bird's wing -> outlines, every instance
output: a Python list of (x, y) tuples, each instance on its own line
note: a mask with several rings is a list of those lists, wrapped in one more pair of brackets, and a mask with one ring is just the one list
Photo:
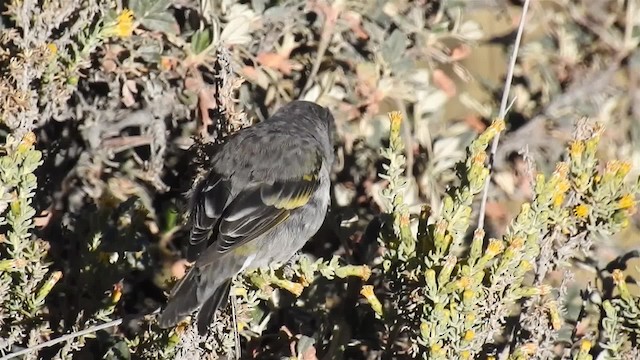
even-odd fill
[(231, 179), (212, 171), (207, 178), (198, 188), (193, 198), (190, 239), (187, 251), (187, 260), (191, 262), (197, 260), (200, 254), (209, 246), (215, 246), (218, 253), (222, 254), (232, 250), (256, 238), (286, 220), (290, 215), (291, 211), (306, 204), (320, 184), (319, 174), (322, 166), (322, 154), (318, 151), (313, 151), (306, 156), (297, 158), (303, 163), (298, 164), (298, 176), (293, 175), (284, 180), (267, 181), (256, 179), (249, 183), (231, 200)]
[(260, 181), (250, 183), (225, 209), (218, 228), (217, 251), (224, 254), (258, 237), (284, 221), (290, 216), (292, 210), (302, 207), (308, 202), (320, 184), (320, 173), (322, 165), (322, 155), (318, 152), (314, 152), (298, 175), (287, 179), (270, 182)]
[(197, 187), (195, 192), (192, 196), (193, 201), (191, 215), (191, 227), (189, 243), (187, 250), (187, 260), (194, 263), (205, 248), (209, 246), (209, 240), (212, 234), (214, 228), (218, 223), (224, 211), (230, 196), (230, 191), (231, 185), (229, 179), (213, 170), (206, 179)]

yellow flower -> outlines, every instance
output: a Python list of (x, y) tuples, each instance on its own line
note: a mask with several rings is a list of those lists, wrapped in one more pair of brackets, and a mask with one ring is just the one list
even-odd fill
[(441, 356), (445, 354), (444, 350), (443, 350), (441, 345), (437, 344), (433, 344), (431, 347), (431, 354), (435, 356)]
[(115, 34), (120, 37), (126, 37), (131, 36), (134, 28), (133, 19), (134, 13), (129, 9), (125, 9), (117, 16), (117, 21), (115, 27)]
[(246, 323), (242, 321), (238, 321), (237, 323), (237, 327), (238, 331), (243, 331), (247, 326), (247, 324)]
[(557, 306), (557, 302), (553, 301), (550, 301), (550, 302), (546, 304), (547, 310), (549, 311), (550, 321), (552, 326), (554, 330), (558, 331), (562, 326), (563, 321), (560, 313)]
[(36, 135), (32, 132), (28, 132), (23, 138), (19, 145), (18, 144), (17, 152), (21, 154), (23, 154), (30, 150), (37, 139), (36, 140)]
[(554, 208), (555, 207), (559, 207), (563, 204), (565, 196), (563, 193), (557, 193), (553, 195), (553, 199), (552, 199)]
[(475, 332), (472, 330), (467, 330), (464, 335), (464, 340), (468, 341), (472, 341), (475, 337)]
[(444, 309), (442, 313), (443, 318), (444, 316), (445, 321), (448, 321), (450, 319), (451, 315), (451, 310), (447, 309)]
[(533, 265), (527, 260), (523, 260), (519, 263), (518, 267), (521, 271), (526, 272), (527, 272), (533, 269)]
[(116, 19), (106, 24), (101, 33), (101, 37), (109, 37), (113, 36), (122, 37), (126, 37), (130, 36), (135, 28), (134, 19), (134, 13), (129, 9), (125, 9), (119, 13)]
[(402, 115), (399, 111), (395, 111), (388, 114), (391, 122), (391, 132), (395, 133), (399, 133), (401, 124), (402, 122)]
[(612, 277), (616, 286), (617, 286), (618, 290), (620, 293), (621, 298), (626, 301), (631, 300), (631, 294), (626, 282), (624, 273), (620, 270), (619, 269), (615, 269), (612, 274)]
[(51, 56), (52, 58), (56, 56), (58, 48), (57, 47), (54, 43), (50, 43), (46, 45), (46, 46), (50, 54), (50, 58)]
[(566, 193), (570, 188), (570, 183), (567, 179), (563, 179), (558, 182), (557, 187), (556, 187), (558, 192), (562, 193)]
[(463, 302), (466, 303), (471, 303), (473, 300), (476, 294), (475, 291), (468, 289), (463, 292)]
[(618, 174), (620, 177), (624, 177), (628, 174), (631, 169), (631, 165), (629, 162), (621, 161), (619, 165)]
[(472, 284), (473, 283), (470, 277), (468, 276), (463, 276), (458, 280), (456, 285), (457, 285), (459, 289), (468, 289)]
[(123, 285), (119, 283), (115, 283), (117, 284), (114, 284), (112, 293), (111, 294), (111, 299), (110, 299), (112, 304), (117, 304), (120, 300), (122, 295)]
[(383, 307), (382, 305), (376, 296), (374, 292), (373, 286), (369, 285), (363, 285), (361, 289), (360, 294), (364, 296), (367, 300), (372, 308), (378, 315), (382, 316), (383, 314)]
[(576, 141), (572, 141), (570, 145), (569, 151), (572, 158), (576, 158), (582, 155), (584, 151), (585, 147), (585, 145), (583, 141), (577, 140)]
[(481, 150), (473, 157), (473, 164), (482, 166), (484, 165), (487, 158), (487, 156), (486, 152)]
[(589, 212), (589, 206), (585, 204), (580, 204), (574, 208), (574, 214), (579, 218), (585, 218), (588, 216)]
[(599, 135), (595, 135), (595, 136), (591, 138), (586, 141), (586, 150), (587, 154), (592, 155), (596, 152), (598, 144), (600, 140), (600, 136)]
[(630, 194), (626, 194), (618, 201), (618, 205), (620, 209), (626, 209), (631, 208), (635, 206), (635, 201), (634, 196)]
[(178, 324), (177, 325), (174, 329), (175, 334), (180, 335), (185, 332), (189, 324), (188, 321), (183, 321)]
[(628, 228), (629, 224), (630, 223), (628, 218), (624, 218), (620, 224), (623, 229), (624, 229)]
[(499, 132), (505, 129), (505, 121), (501, 119), (496, 119), (492, 124), (490, 127), (494, 128), (497, 132)]
[(422, 321), (420, 326), (420, 330), (423, 337), (425, 337), (425, 338), (429, 336), (429, 332), (431, 327), (429, 323), (424, 321)]
[(580, 347), (580, 352), (585, 354), (589, 352), (592, 346), (592, 345), (591, 341), (585, 339), (585, 340), (582, 341)]
[(495, 239), (491, 239), (487, 248), (486, 253), (488, 256), (493, 257), (498, 254), (502, 252), (504, 248), (503, 242), (501, 240)]
[(472, 313), (470, 313), (465, 316), (465, 321), (467, 324), (471, 324), (475, 322), (476, 318), (476, 315)]
[(615, 284), (618, 285), (622, 284), (625, 280), (624, 275), (622, 271), (618, 269), (615, 269), (612, 274), (612, 278), (613, 278)]
[(510, 245), (509, 246), (514, 249), (519, 249), (523, 247), (525, 243), (525, 239), (521, 237), (518, 236), (518, 237), (513, 238)]

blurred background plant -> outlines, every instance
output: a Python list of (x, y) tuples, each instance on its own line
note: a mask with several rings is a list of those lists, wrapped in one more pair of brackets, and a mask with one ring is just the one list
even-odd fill
[[(215, 358), (219, 356), (372, 359), (381, 357), (447, 359), (498, 358), (637, 358), (640, 314), (638, 279), (638, 216), (635, 212), (640, 164), (640, 1), (532, 1), (513, 85), (514, 102), (504, 122), (494, 120), (521, 7), (519, 1), (291, 0), (237, 0), (13, 1), (0, 4), (0, 136), (3, 141), (0, 158), (0, 355), (121, 318), (123, 324), (30, 353), (26, 358)], [(266, 269), (236, 281), (230, 304), (206, 337), (199, 337), (189, 326), (163, 331), (155, 327), (151, 313), (163, 304), (173, 278), (183, 276), (183, 194), (202, 173), (204, 164), (226, 135), (264, 119), (285, 102), (302, 98), (330, 107), (336, 119), (339, 140), (334, 175), (332, 215), (300, 256), (282, 268)], [(487, 143), (506, 126), (495, 157), (484, 230), (475, 230), (480, 192), (487, 176)]]

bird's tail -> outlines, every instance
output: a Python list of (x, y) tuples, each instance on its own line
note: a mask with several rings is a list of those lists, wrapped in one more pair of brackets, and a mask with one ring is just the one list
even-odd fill
[(215, 311), (225, 304), (229, 294), (232, 278), (241, 268), (243, 261), (233, 256), (221, 256), (204, 266), (194, 265), (182, 280), (175, 286), (170, 295), (167, 306), (158, 318), (158, 323), (161, 328), (168, 328), (175, 325), (200, 307), (197, 319), (199, 334), (205, 334), (208, 326), (214, 319)]
[(169, 297), (169, 301), (166, 307), (158, 318), (158, 323), (161, 328), (168, 328), (174, 326), (186, 316), (191, 314), (199, 306), (197, 297), (198, 279), (198, 269), (193, 266), (188, 272), (174, 287)]
[(215, 321), (215, 314), (218, 309), (226, 304), (228, 299), (232, 280), (229, 279), (215, 290), (212, 296), (204, 303), (197, 316), (197, 327), (200, 335), (204, 335), (207, 331), (209, 325)]

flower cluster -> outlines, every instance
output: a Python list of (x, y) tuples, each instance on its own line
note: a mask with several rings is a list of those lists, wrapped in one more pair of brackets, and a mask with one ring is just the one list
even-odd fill
[[(524, 204), (502, 238), (486, 238), (484, 229), (476, 229), (470, 239), (465, 238), (471, 222), (473, 198), (482, 190), (489, 171), (486, 165), (486, 149), (490, 140), (504, 128), (503, 121), (497, 120), (469, 146), (467, 159), (461, 172), (461, 185), (444, 197), (440, 211), (433, 215), (426, 207), (418, 217), (416, 237), (411, 233), (406, 208), (397, 200), (402, 198), (403, 171), (400, 153), (403, 147), (399, 139), (399, 114), (391, 114), (390, 147), (383, 152), (390, 163), (383, 178), (390, 180), (385, 195), (393, 206), (389, 207), (394, 223), (394, 231), (381, 234), (383, 243), (388, 244), (382, 268), (383, 282), (387, 290), (382, 300), (373, 299), (369, 289), (367, 299), (377, 308), (386, 303), (383, 319), (391, 329), (391, 334), (415, 339), (411, 353), (431, 359), (471, 359), (486, 351), (486, 346), (495, 342), (495, 336), (504, 332), (504, 318), (516, 316), (521, 318), (521, 327), (528, 331), (515, 338), (512, 355), (514, 359), (524, 358), (546, 347), (546, 341), (553, 341), (565, 324), (563, 288), (557, 291), (545, 283), (547, 274), (560, 268), (581, 251), (588, 251), (596, 228), (602, 233), (614, 233), (625, 227), (635, 207), (635, 196), (640, 188), (624, 181), (631, 167), (625, 162), (611, 161), (599, 172), (596, 150), (602, 131), (600, 127), (583, 123), (578, 127), (584, 129), (567, 148), (567, 161), (558, 163), (554, 172), (549, 178), (542, 174), (536, 175), (533, 200)], [(622, 296), (615, 303), (625, 307), (627, 330), (637, 328), (637, 299), (632, 300), (619, 275), (613, 274)], [(584, 358), (591, 347), (586, 337), (576, 351), (577, 358)], [(525, 308), (516, 309), (524, 300)], [(538, 313), (547, 315), (534, 317)]]

